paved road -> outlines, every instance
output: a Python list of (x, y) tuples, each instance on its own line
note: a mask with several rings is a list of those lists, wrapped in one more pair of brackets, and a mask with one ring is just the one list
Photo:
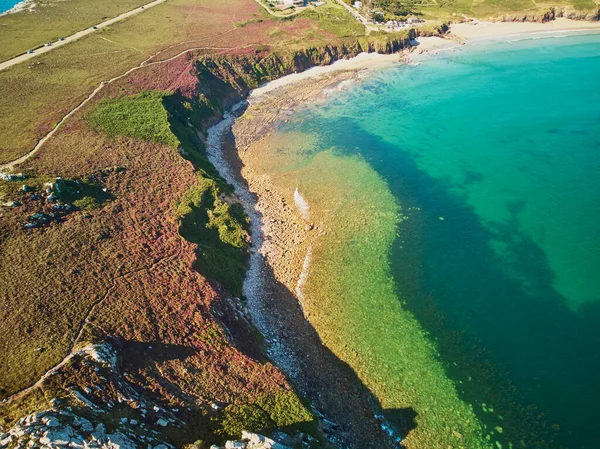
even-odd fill
[(53, 42), (51, 46), (43, 46), (35, 49), (33, 53), (26, 53), (6, 61), (0, 63), (0, 70), (6, 69), (14, 65), (24, 62), (37, 56), (74, 41), (105, 27), (109, 26), (126, 18), (130, 17), (143, 11), (166, 1), (167, 0), (156, 0), (127, 12), (94, 26), (78, 32), (77, 32), (63, 39), (65, 40)]

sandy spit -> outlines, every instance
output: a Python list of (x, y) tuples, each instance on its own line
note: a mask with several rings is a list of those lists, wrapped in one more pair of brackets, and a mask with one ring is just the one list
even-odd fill
[[(382, 429), (379, 404), (351, 370), (323, 345), (302, 307), (303, 286), (310, 273), (312, 240), (321, 232), (319, 224), (311, 221), (310, 206), (302, 195), (302, 189), (293, 186), (284, 191), (275, 185), (269, 175), (262, 172), (260, 166), (267, 139), (275, 126), (300, 107), (327, 98), (326, 92), (342, 90), (363, 78), (366, 70), (400, 63), (400, 55), (364, 54), (352, 59), (340, 61), (326, 67), (319, 67), (284, 77), (260, 87), (208, 132), (207, 151), (209, 158), (226, 180), (233, 185), (251, 221), (252, 244), (249, 269), (244, 286), (244, 295), (254, 323), (265, 337), (268, 355), (292, 380), (301, 393), (309, 399), (313, 408), (326, 422), (325, 432), (336, 446), (351, 449), (398, 449), (398, 444)], [(344, 392), (342, 401), (340, 391)]]

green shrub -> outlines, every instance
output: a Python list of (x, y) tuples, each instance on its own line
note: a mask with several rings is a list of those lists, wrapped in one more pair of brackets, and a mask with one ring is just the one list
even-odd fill
[(180, 233), (185, 239), (198, 245), (198, 256), (195, 267), (206, 276), (223, 284), (225, 288), (235, 295), (241, 295), (243, 280), (245, 272), (249, 238), (248, 233), (248, 223), (241, 206), (224, 202), (219, 197), (223, 190), (216, 181), (199, 175), (199, 183), (188, 191), (182, 198), (177, 206), (177, 214), (180, 220)]
[(74, 201), (73, 204), (80, 209), (85, 210), (91, 210), (99, 208), (100, 205), (96, 198), (90, 196), (86, 196), (82, 198)]
[(266, 433), (275, 429), (275, 425), (266, 412), (256, 405), (252, 404), (231, 404), (225, 408), (223, 413), (224, 418), (221, 424), (222, 428), (218, 433), (227, 438), (235, 439), (239, 438), (243, 430), (260, 433)]

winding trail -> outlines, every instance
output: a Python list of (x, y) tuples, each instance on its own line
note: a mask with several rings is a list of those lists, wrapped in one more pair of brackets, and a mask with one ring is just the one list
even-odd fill
[(119, 280), (134, 276), (140, 273), (150, 271), (163, 262), (168, 261), (180, 256), (183, 251), (183, 241), (181, 241), (179, 249), (176, 253), (158, 260), (149, 266), (144, 268), (129, 272), (113, 278), (112, 284), (98, 300), (91, 304), (79, 325), (76, 333), (70, 344), (67, 355), (57, 364), (49, 369), (33, 384), (18, 391), (4, 399), (1, 403), (10, 403), (24, 396), (42, 385), (44, 381), (53, 375), (76, 355), (80, 354), (84, 350), (79, 350), (75, 351), (75, 347), (82, 335), (86, 324), (97, 326), (89, 320), (94, 312), (109, 296), (116, 287)]
[(0, 70), (3, 70), (15, 65), (36, 57), (41, 54), (46, 53), (54, 49), (65, 45), (97, 31), (100, 29), (107, 27), (134, 15), (138, 14), (147, 9), (159, 5), (167, 0), (155, 0), (151, 2), (119, 15), (113, 18), (75, 33), (66, 37), (61, 41), (52, 42), (50, 46), (41, 46), (34, 49), (32, 53), (26, 53), (0, 63)]
[[(166, 59), (151, 61), (162, 53), (186, 42), (179, 42), (157, 52), (143, 61), (138, 65), (107, 81), (102, 81), (99, 86), (95, 89), (80, 103), (63, 117), (44, 137), (40, 139), (32, 150), (23, 156), (0, 166), (0, 171), (10, 171), (13, 167), (26, 161), (38, 152), (43, 145), (53, 136), (64, 123), (91, 100), (107, 85), (124, 77), (137, 70), (150, 66), (165, 63), (176, 59), (189, 52), (201, 50), (233, 50), (250, 46), (255, 44), (250, 44), (239, 47), (195, 47), (184, 50)], [(148, 267), (121, 275), (114, 278), (111, 285), (102, 297), (91, 305), (79, 324), (77, 331), (69, 346), (67, 354), (60, 362), (49, 369), (34, 383), (22, 389), (3, 399), (2, 403), (12, 402), (24, 396), (42, 385), (44, 381), (54, 374), (74, 356), (82, 351), (75, 351), (75, 347), (83, 332), (86, 324), (95, 325), (88, 320), (97, 308), (107, 299), (116, 286), (118, 281), (126, 277), (132, 276), (142, 272), (151, 270), (164, 261), (179, 257), (183, 249), (183, 241), (177, 254), (160, 259)], [(195, 41), (207, 40), (233, 31), (229, 30), (216, 35), (203, 37)]]
[(126, 76), (137, 70), (150, 66), (167, 62), (176, 59), (186, 53), (198, 50), (232, 50), (236, 47), (197, 47), (187, 49), (167, 59), (155, 61), (151, 60), (169, 48), (163, 49), (143, 61), (138, 65), (115, 77), (107, 81), (102, 81), (99, 86), (95, 89), (80, 103), (60, 120), (45, 136), (40, 139), (31, 151), (16, 159), (7, 163), (0, 165), (0, 170), (5, 172), (10, 171), (17, 165), (22, 164), (36, 154), (40, 149), (58, 130), (64, 123), (98, 94), (105, 86)]

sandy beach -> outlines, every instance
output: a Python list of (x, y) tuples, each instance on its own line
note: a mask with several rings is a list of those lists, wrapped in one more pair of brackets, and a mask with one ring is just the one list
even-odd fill
[(580, 33), (584, 34), (600, 32), (600, 22), (580, 21), (563, 18), (559, 18), (553, 21), (544, 23), (536, 22), (494, 22), (474, 20), (450, 25), (450, 31), (444, 38), (438, 37), (420, 37), (415, 43), (415, 47), (408, 57), (412, 61), (419, 61), (421, 55), (432, 54), (441, 51), (453, 50), (463, 45), (474, 44), (478, 42), (489, 41), (552, 37), (558, 37), (566, 35)]
[[(382, 424), (374, 417), (379, 411), (377, 402), (351, 371), (321, 344), (319, 337), (310, 324), (310, 315), (302, 308), (302, 284), (310, 269), (311, 242), (326, 230), (321, 223), (310, 221), (310, 205), (298, 200), (298, 191), (276, 184), (265, 168), (264, 155), (273, 151), (276, 124), (287, 121), (289, 116), (307, 105), (327, 100), (328, 93), (344, 89), (368, 75), (367, 71), (414, 60), (405, 53), (391, 55), (362, 54), (350, 60), (343, 60), (326, 67), (318, 67), (284, 77), (255, 89), (235, 113), (226, 117), (220, 128), (214, 130), (209, 146), (211, 160), (228, 182), (233, 184), (252, 222), (253, 248), (250, 268), (244, 291), (253, 320), (266, 339), (269, 355), (287, 374), (318, 411), (344, 433), (364, 436), (360, 442), (338, 441), (345, 447), (381, 448), (395, 447), (382, 430)], [(559, 19), (550, 23), (514, 23), (471, 22), (453, 25), (447, 38), (421, 38), (413, 49), (414, 53), (426, 54), (482, 39), (504, 39), (509, 36), (537, 33), (557, 33), (600, 30), (600, 23), (581, 22), (565, 19)], [(345, 402), (341, 405), (337, 391), (346, 390)], [(298, 145), (308, 144), (299, 140)]]
[(579, 21), (563, 18), (557, 18), (556, 20), (544, 23), (538, 22), (491, 22), (474, 20), (471, 22), (460, 23), (451, 25), (450, 30), (450, 34), (461, 40), (484, 39), (492, 39), (503, 38), (510, 36), (526, 35), (536, 33), (559, 33), (588, 32), (596, 30), (600, 33), (600, 22)]

